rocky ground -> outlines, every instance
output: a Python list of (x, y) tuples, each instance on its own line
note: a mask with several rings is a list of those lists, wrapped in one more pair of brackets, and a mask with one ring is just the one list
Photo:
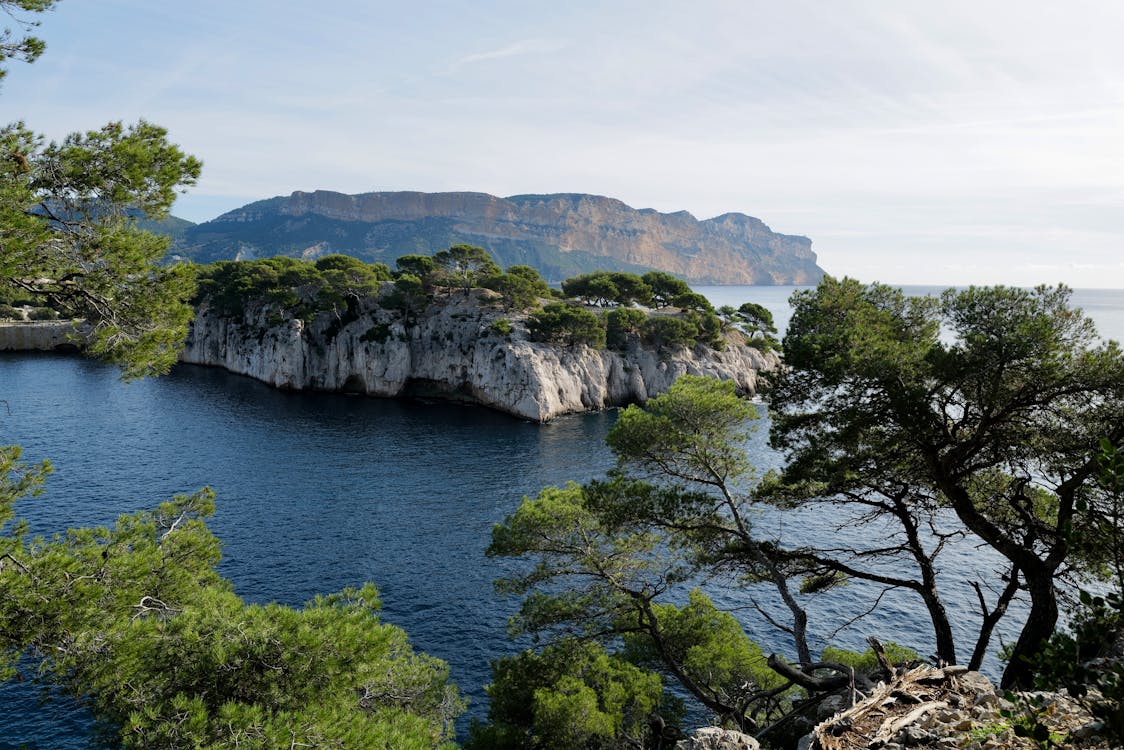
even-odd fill
[[(1113, 750), (1114, 746), (1101, 736), (1099, 723), (1074, 700), (1060, 693), (1016, 693), (1014, 702), (1008, 701), (986, 676), (960, 667), (934, 668), (922, 666), (901, 673), (888, 683), (880, 683), (871, 694), (852, 705), (842, 696), (835, 697), (837, 712), (800, 741), (799, 750), (1037, 750), (1048, 747), (1081, 750)], [(677, 750), (758, 750), (756, 739), (740, 733), (708, 727), (678, 744)], [(1049, 736), (1042, 743), (1017, 734), (1017, 726), (1029, 727), (1036, 722), (1044, 726)]]

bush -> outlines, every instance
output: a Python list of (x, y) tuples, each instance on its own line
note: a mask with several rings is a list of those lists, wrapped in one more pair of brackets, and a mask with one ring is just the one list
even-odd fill
[(539, 297), (548, 295), (547, 286), (540, 279), (541, 285), (523, 275), (509, 272), (500, 274), (493, 274), (480, 279), (479, 284), (483, 287), (498, 292), (503, 298), (505, 308), (509, 310), (517, 309), (522, 310), (535, 306)]
[(688, 317), (691, 323), (695, 326), (697, 331), (696, 340), (716, 350), (723, 350), (726, 342), (723, 333), (722, 322), (713, 310), (705, 310), (700, 312), (689, 312)]
[(47, 321), (59, 319), (60, 315), (56, 310), (46, 307), (37, 307), (30, 311), (28, 315), (28, 319), (34, 321)]
[(682, 346), (693, 346), (699, 334), (698, 328), (692, 323), (683, 319), (662, 315), (648, 317), (641, 327), (641, 334), (644, 341), (648, 344), (662, 348)]
[(676, 727), (682, 715), (681, 705), (665, 693), (659, 676), (606, 651), (599, 643), (565, 639), (536, 652), (528, 651), (496, 660), (492, 665), (493, 683), (486, 688), (490, 701), (487, 724), (473, 721), (465, 747), (469, 750), (566, 750), (573, 748), (596, 750), (627, 747), (652, 747), (663, 738), (653, 736), (650, 718), (657, 714)]
[(386, 342), (390, 335), (390, 327), (384, 323), (379, 323), (370, 328), (360, 337), (360, 341), (365, 343), (372, 342), (382, 344)]
[(599, 348), (605, 345), (605, 328), (602, 320), (595, 314), (577, 305), (561, 303), (551, 303), (528, 319), (528, 329), (533, 340), (573, 346), (580, 343)]
[[(823, 651), (821, 657), (822, 661), (835, 663), (854, 669), (855, 673), (869, 675), (877, 673), (881, 669), (881, 665), (873, 649), (869, 648), (860, 653), (832, 646), (826, 646)], [(888, 642), (883, 645), (886, 656), (892, 664), (897, 665), (907, 664), (921, 661), (921, 657), (917, 652), (893, 642)]]
[(0, 320), (23, 320), (24, 316), (23, 311), (10, 305), (4, 304), (0, 304)]
[(643, 311), (635, 308), (619, 308), (608, 311), (605, 316), (606, 326), (606, 340), (608, 347), (616, 349), (623, 349), (627, 344), (629, 335), (638, 335), (644, 322), (648, 319), (648, 315)]
[(490, 329), (498, 335), (504, 337), (509, 336), (512, 330), (512, 324), (510, 320), (506, 318), (500, 318), (492, 322)]
[(428, 304), (428, 298), (424, 290), (422, 279), (412, 274), (402, 273), (394, 282), (393, 289), (382, 297), (380, 301), (383, 307), (400, 311), (408, 316), (423, 311)]

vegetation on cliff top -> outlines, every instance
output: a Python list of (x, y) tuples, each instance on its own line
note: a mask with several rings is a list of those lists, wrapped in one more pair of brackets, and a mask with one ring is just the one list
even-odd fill
[(318, 314), (333, 315), (340, 325), (356, 320), (363, 300), (400, 313), (408, 324), (436, 298), (477, 288), (495, 291), (504, 310), (523, 318), (529, 338), (558, 345), (627, 348), (632, 342), (663, 349), (704, 345), (721, 350), (731, 329), (742, 329), (748, 344), (766, 350), (777, 347), (771, 314), (753, 302), (716, 311), (706, 298), (692, 291), (683, 280), (659, 271), (643, 275), (604, 271), (567, 279), (560, 290), (550, 288), (534, 268), (519, 264), (502, 271), (483, 248), (459, 245), (431, 256), (409, 255), (397, 258), (395, 272), (382, 263), (366, 264), (348, 256), (330, 255), (313, 262), (278, 256), (254, 261), (223, 261), (199, 268), (196, 304), (206, 303), (211, 311), (226, 317), (242, 318), (247, 309), (270, 308), (273, 323), (289, 317), (310, 320)]

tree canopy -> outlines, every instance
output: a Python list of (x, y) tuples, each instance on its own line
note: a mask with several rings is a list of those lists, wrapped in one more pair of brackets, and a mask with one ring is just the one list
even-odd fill
[[(524, 558), (530, 566), (498, 583), (501, 590), (523, 597), (513, 632), (596, 641), (631, 663), (658, 673), (722, 720), (756, 732), (790, 708), (796, 686), (815, 693), (848, 684), (850, 668), (872, 669), (872, 659), (841, 651), (829, 642), (838, 629), (878, 608), (882, 593), (894, 588), (917, 596), (931, 622), (936, 659), (962, 664), (952, 622), (974, 619), (978, 625), (967, 666), (979, 669), (996, 628), (1017, 596), (1030, 605), (1017, 642), (1009, 650), (1004, 684), (1028, 687), (1047, 664), (1055, 683), (1073, 684), (1072, 653), (1098, 628), (1117, 630), (1120, 597), (1082, 597), (1090, 606), (1074, 637), (1058, 637), (1059, 605), (1091, 578), (1120, 586), (1124, 534), (1119, 447), (1124, 437), (1124, 357), (1115, 343), (1099, 341), (1088, 318), (1068, 306), (1069, 290), (991, 288), (948, 291), (939, 298), (911, 298), (889, 287), (828, 278), (815, 290), (797, 293), (785, 349), (787, 368), (771, 392), (772, 443), (786, 453), (787, 464), (758, 483), (743, 451), (754, 412), (727, 384), (684, 376), (667, 393), (622, 411), (607, 440), (619, 464), (604, 480), (545, 489), (495, 528), (489, 554)], [(827, 515), (859, 530), (853, 537), (795, 541), (779, 531), (763, 536), (751, 522), (767, 504), (782, 514), (792, 510)], [(829, 620), (809, 618), (810, 604), (850, 579), (869, 584), (870, 606)], [(952, 544), (991, 546), (993, 562), (954, 580), (940, 576), (942, 553)], [(748, 601), (736, 619), (714, 606), (703, 588), (715, 579), (736, 587)], [(746, 635), (761, 626), (777, 628), (791, 639), (790, 651), (765, 657)], [(979, 604), (975, 614), (948, 606), (955, 586), (965, 586)], [(1112, 670), (1075, 684), (1120, 695)], [(1110, 699), (1089, 703), (1107, 721), (1118, 721)], [(685, 604), (683, 589), (696, 585)], [(507, 670), (497, 680), (517, 679)]]
[(449, 286), (459, 287), (466, 292), (474, 286), (478, 286), (480, 281), (487, 276), (499, 273), (500, 269), (485, 248), (463, 244), (459, 244), (438, 252), (433, 257), (434, 269), (441, 282)]
[(562, 283), (562, 291), (568, 297), (579, 299), (588, 304), (603, 306), (615, 305), (626, 306), (634, 304), (647, 305), (652, 301), (652, 290), (641, 278), (633, 274), (621, 272), (599, 271), (566, 279)]
[(463, 708), (443, 663), (412, 651), (402, 630), (378, 622), (378, 595), (372, 584), (316, 599), (301, 609), (244, 603), (215, 571), (220, 547), (204, 523), (215, 507), (208, 489), (164, 503), (154, 510), (121, 517), (112, 528), (74, 529), (50, 541), (28, 540), (25, 525), (11, 523), (16, 499), (40, 488), (48, 468), (21, 465), (17, 448), (0, 449), (0, 584), (0, 676), (11, 677), (33, 668), (39, 680), (55, 684), (90, 707), (104, 735), (126, 748), (271, 748), (306, 742), (318, 747), (378, 747), (429, 748), (450, 745), (451, 721)]
[(68, 317), (83, 318), (93, 327), (87, 350), (120, 365), (126, 377), (163, 372), (174, 362), (192, 313), (186, 302), (193, 290), (193, 276), (187, 266), (159, 266), (170, 240), (137, 228), (137, 217), (161, 218), (167, 214), (178, 190), (195, 183), (202, 164), (168, 142), (164, 128), (142, 121), (130, 126), (114, 123), (49, 144), (19, 122), (0, 129), (0, 185), (0, 284), (11, 294), (52, 307)]
[(25, 14), (43, 12), (52, 8), (59, 0), (0, 0), (0, 9), (12, 19), (21, 30), (14, 32), (9, 28), (4, 28), (0, 33), (0, 82), (8, 72), (3, 65), (8, 59), (14, 59), (29, 63), (33, 62), (45, 51), (45, 44), (43, 40), (31, 34), (31, 30), (39, 25), (39, 21)]
[[(828, 277), (817, 289), (794, 294), (794, 313), (783, 345), (787, 368), (772, 391), (773, 441), (789, 458), (782, 481), (803, 502), (839, 495), (862, 499), (909, 527), (906, 514), (950, 510), (963, 528), (1004, 558), (1010, 567), (997, 572), (1027, 591), (1031, 611), (1011, 652), (1003, 684), (1026, 686), (1031, 682), (1030, 659), (1058, 625), (1058, 585), (1071, 572), (1094, 573), (1099, 566), (1076, 552), (1105, 539), (1098, 521), (1112, 497), (1098, 484), (1097, 448), (1102, 437), (1117, 445), (1124, 439), (1124, 357), (1115, 342), (1099, 342), (1090, 319), (1068, 305), (1070, 291), (1062, 287), (1030, 290), (1002, 287), (949, 290), (938, 298), (907, 298), (897, 289)], [(983, 618), (1004, 608), (1009, 596), (1003, 591)]]
[[(806, 617), (782, 570), (768, 558), (769, 545), (752, 534), (750, 498), (744, 494), (753, 476), (741, 446), (756, 414), (751, 404), (737, 397), (731, 383), (684, 376), (665, 394), (622, 412), (607, 439), (621, 467), (604, 480), (544, 489), (536, 499), (525, 499), (517, 511), (495, 528), (488, 554), (521, 557), (535, 562), (527, 572), (500, 581), (500, 590), (524, 596), (521, 611), (513, 622), (514, 632), (551, 633), (611, 642), (624, 637), (623, 657), (676, 683), (707, 710), (745, 730), (764, 718), (780, 716), (792, 695), (791, 684), (766, 667), (764, 656), (732, 616), (717, 609), (702, 590), (692, 593), (685, 607), (669, 599), (701, 570), (724, 568), (741, 580), (776, 584), (792, 606), (788, 625), (777, 624), (792, 636), (803, 661), (811, 662), (804, 632)], [(660, 715), (665, 726), (674, 717)]]

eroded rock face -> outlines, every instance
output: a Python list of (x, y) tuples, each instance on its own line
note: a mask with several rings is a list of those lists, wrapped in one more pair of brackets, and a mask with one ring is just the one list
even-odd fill
[(662, 213), (649, 209), (633, 209), (617, 199), (583, 194), (520, 195), (502, 198), (482, 193), (460, 192), (441, 193), (389, 192), (349, 195), (328, 191), (302, 192), (253, 203), (188, 230), (176, 250), (201, 262), (281, 254), (311, 258), (330, 253), (346, 253), (368, 261), (393, 262), (401, 254), (434, 252), (460, 242), (486, 247), (501, 265), (530, 264), (554, 281), (579, 273), (602, 269), (639, 271), (657, 269), (677, 274), (691, 282), (721, 284), (816, 284), (823, 276), (808, 238), (776, 233), (758, 219), (734, 212), (701, 221), (687, 212)]
[[(366, 300), (355, 318), (345, 323), (325, 314), (307, 323), (297, 318), (278, 321), (276, 312), (264, 309), (248, 312), (244, 319), (223, 318), (201, 307), (181, 356), (183, 362), (219, 366), (281, 388), (338, 391), (390, 397), (418, 392), (474, 402), (529, 420), (544, 421), (563, 414), (597, 410), (645, 400), (666, 390), (682, 373), (732, 380), (746, 394), (756, 393), (758, 372), (772, 370), (779, 364), (776, 356), (745, 345), (735, 338), (722, 352), (701, 346), (664, 351), (641, 347), (635, 340), (626, 351), (597, 350), (583, 345), (565, 347), (529, 341), (523, 315), (505, 313), (485, 290), (475, 290), (469, 295), (458, 293), (439, 299), (408, 325), (399, 312), (380, 308), (375, 300)], [(492, 322), (507, 317), (514, 328), (508, 337), (493, 331)]]

